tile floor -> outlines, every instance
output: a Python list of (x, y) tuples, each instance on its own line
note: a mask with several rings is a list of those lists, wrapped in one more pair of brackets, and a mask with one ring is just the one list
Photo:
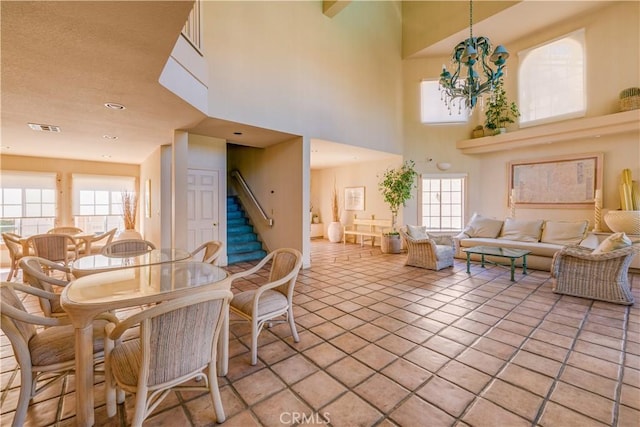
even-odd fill
[[(337, 244), (315, 239), (312, 244), (312, 267), (301, 272), (296, 289), (296, 319), (301, 341), (294, 344), (286, 323), (261, 332), (257, 366), (249, 366), (249, 329), (245, 323), (231, 324), (229, 375), (219, 378), (228, 427), (299, 425), (362, 426), (640, 426), (640, 305), (629, 307), (553, 294), (548, 272), (532, 271), (526, 276), (517, 273), (517, 283), (510, 282), (507, 268), (473, 266), (470, 277), (465, 271), (465, 264), (457, 259), (455, 266), (438, 272), (403, 266), (405, 255), (384, 255), (376, 248)], [(144, 424), (151, 426), (206, 426), (216, 424), (208, 395), (173, 392)], [(72, 375), (45, 394), (30, 407), (26, 426), (74, 425), (74, 387)], [(9, 342), (1, 336), (1, 425), (9, 425), (15, 409), (19, 378)], [(131, 419), (132, 401), (129, 397), (118, 417), (106, 418), (100, 377), (96, 380), (96, 425), (119, 425), (125, 419)], [(635, 298), (640, 302), (640, 275), (632, 275)], [(238, 283), (238, 290), (253, 285), (248, 282)], [(246, 264), (230, 267), (234, 271), (250, 266)]]

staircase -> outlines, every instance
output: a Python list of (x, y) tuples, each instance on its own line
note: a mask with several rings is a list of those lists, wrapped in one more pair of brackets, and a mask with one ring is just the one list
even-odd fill
[(263, 249), (261, 244), (240, 203), (239, 199), (235, 196), (227, 196), (227, 253), (229, 265), (246, 261), (260, 260), (267, 255)]

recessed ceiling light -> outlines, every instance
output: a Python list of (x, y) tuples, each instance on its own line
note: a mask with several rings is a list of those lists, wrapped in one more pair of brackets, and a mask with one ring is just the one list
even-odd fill
[(116, 140), (120, 137), (116, 136), (108, 135), (104, 135), (101, 137), (107, 140), (114, 141), (112, 140)]
[(232, 133), (235, 135), (239, 135), (237, 136), (242, 135), (243, 135), (243, 133), (238, 131)]
[(115, 110), (123, 110), (127, 108), (123, 105), (118, 103), (108, 102), (103, 105), (107, 108)]
[(107, 159), (109, 159), (113, 156), (109, 155), (105, 155), (107, 154), (103, 155), (100, 157)]
[(52, 132), (57, 132), (57, 133), (61, 132), (60, 126), (43, 124), (32, 123), (28, 123), (28, 125), (31, 129), (35, 131)]

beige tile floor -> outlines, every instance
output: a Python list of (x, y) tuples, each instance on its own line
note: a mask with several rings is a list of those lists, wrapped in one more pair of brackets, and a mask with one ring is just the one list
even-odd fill
[[(640, 426), (640, 309), (553, 294), (548, 272), (532, 271), (527, 276), (517, 273), (517, 282), (511, 283), (507, 268), (473, 266), (470, 277), (463, 262), (457, 260), (454, 267), (438, 272), (403, 266), (405, 255), (383, 255), (378, 247), (332, 244), (318, 239), (312, 243), (312, 267), (301, 272), (296, 289), (295, 312), (301, 341), (294, 344), (286, 323), (261, 332), (257, 366), (249, 366), (249, 329), (245, 323), (233, 322), (231, 330), (229, 373), (219, 380), (226, 416), (225, 426), (331, 425), (336, 427), (369, 426)], [(206, 426), (215, 424), (211, 403), (207, 394), (172, 393), (144, 424), (151, 426)], [(74, 392), (73, 375), (30, 405), (26, 426), (74, 425)], [(16, 403), (19, 378), (10, 345), (3, 335), (1, 345), (1, 425), (10, 425)], [(119, 425), (124, 419), (131, 419), (132, 403), (130, 396), (116, 418), (106, 418), (100, 377), (96, 382), (96, 425)], [(640, 275), (632, 275), (634, 296), (640, 302)], [(229, 268), (234, 271), (249, 268), (249, 263)], [(242, 282), (236, 290), (254, 286), (251, 282)]]

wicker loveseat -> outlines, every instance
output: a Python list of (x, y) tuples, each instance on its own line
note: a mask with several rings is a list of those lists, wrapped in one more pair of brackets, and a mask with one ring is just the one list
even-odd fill
[(424, 236), (416, 236), (419, 238), (415, 238), (408, 234), (409, 228), (401, 229), (400, 233), (408, 253), (407, 259), (404, 265), (419, 267), (434, 270), (440, 270), (444, 268), (453, 266), (454, 260), (454, 243), (451, 236), (429, 236), (424, 231)]
[(556, 253), (553, 259), (551, 272), (553, 280), (553, 292), (563, 294), (599, 300), (626, 305), (631, 305), (635, 302), (630, 289), (628, 275), (628, 270), (635, 253), (639, 250), (637, 246), (629, 246), (608, 252), (598, 253), (592, 253), (591, 249), (578, 246), (567, 246)]

